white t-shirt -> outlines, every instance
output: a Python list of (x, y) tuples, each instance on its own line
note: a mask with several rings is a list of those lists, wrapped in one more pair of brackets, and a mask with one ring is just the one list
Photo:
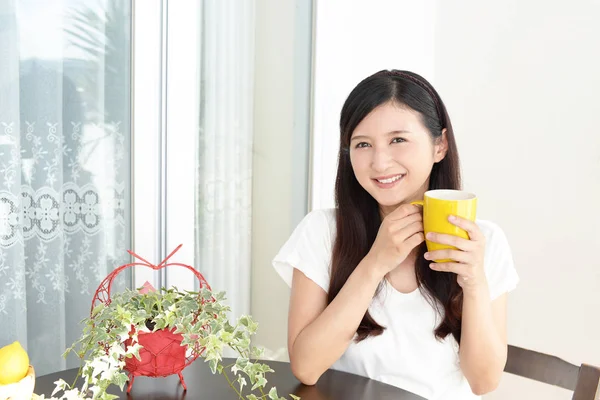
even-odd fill
[[(431, 400), (468, 400), (481, 398), (473, 393), (459, 366), (458, 344), (451, 334), (442, 341), (437, 340), (433, 332), (439, 324), (440, 318), (418, 289), (408, 294), (397, 292), (385, 279), (382, 291), (372, 300), (369, 310), (375, 321), (386, 328), (381, 335), (368, 338), (358, 343), (353, 341), (332, 368), (364, 376), (403, 388)], [(298, 269), (327, 292), (329, 287), (331, 255), (336, 230), (335, 209), (311, 211), (301, 222), (273, 260), (273, 266), (287, 284), (291, 286), (294, 267)], [(519, 280), (513, 263), (511, 251), (503, 231), (495, 224), (489, 221), (477, 220), (478, 225), (486, 238), (485, 269), (492, 300), (515, 288)]]

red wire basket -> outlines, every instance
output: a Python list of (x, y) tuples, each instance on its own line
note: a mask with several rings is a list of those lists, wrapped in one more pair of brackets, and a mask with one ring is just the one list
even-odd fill
[[(140, 361), (135, 357), (125, 358), (125, 369), (129, 374), (129, 384), (126, 393), (130, 393), (134, 380), (136, 376), (161, 377), (178, 374), (184, 390), (188, 390), (181, 372), (201, 355), (205, 349), (198, 347), (190, 349), (186, 346), (180, 346), (183, 339), (182, 334), (174, 334), (175, 328), (171, 329), (162, 329), (151, 332), (138, 331), (138, 342), (143, 348), (139, 350)], [(101, 282), (95, 293), (92, 303), (92, 311), (97, 306), (98, 302), (107, 305), (111, 303), (110, 295), (113, 282), (116, 276), (125, 269), (135, 266), (144, 266), (156, 270), (172, 266), (180, 266), (192, 271), (199, 281), (199, 288), (211, 289), (203, 275), (191, 266), (179, 263), (166, 263), (183, 245), (180, 245), (175, 249), (160, 264), (154, 265), (128, 249), (128, 253), (140, 261), (123, 265), (115, 269)], [(126, 348), (132, 344), (132, 338), (125, 341)], [(199, 301), (203, 304), (207, 301), (199, 296)], [(202, 328), (208, 331), (208, 325)], [(131, 334), (135, 333), (133, 326)]]

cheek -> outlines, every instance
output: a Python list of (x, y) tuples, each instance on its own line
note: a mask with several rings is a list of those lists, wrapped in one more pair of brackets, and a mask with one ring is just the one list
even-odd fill
[(419, 159), (421, 157), (419, 149), (415, 146), (406, 145), (404, 146), (399, 146), (395, 148), (392, 154), (394, 161), (399, 164), (406, 168), (410, 169)]
[(355, 178), (359, 182), (361, 186), (366, 187), (366, 186), (370, 180), (371, 171), (370, 170), (370, 162), (367, 157), (363, 154), (357, 155), (350, 155), (350, 161), (353, 171)]
[(366, 169), (368, 168), (368, 164), (366, 159), (364, 155), (358, 154), (355, 152), (351, 152), (350, 155), (350, 162), (355, 175), (359, 177), (364, 174)]
[(400, 147), (395, 151), (394, 156), (395, 160), (401, 164), (406, 168), (419, 170), (420, 169), (427, 168), (429, 164), (433, 162), (433, 155), (430, 148), (414, 145), (412, 146), (405, 146), (401, 148)]

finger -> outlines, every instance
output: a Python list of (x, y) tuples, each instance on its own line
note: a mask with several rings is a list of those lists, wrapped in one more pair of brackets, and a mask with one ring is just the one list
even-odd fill
[(453, 246), (461, 250), (466, 251), (471, 251), (475, 249), (477, 245), (470, 240), (462, 238), (458, 236), (432, 232), (429, 232), (426, 237), (429, 241), (441, 244)]
[(402, 204), (389, 214), (386, 218), (392, 221), (400, 220), (410, 215), (415, 214), (421, 214), (421, 208), (415, 205), (409, 204)]
[(406, 241), (410, 237), (417, 233), (423, 233), (424, 228), (421, 221), (416, 221), (394, 233), (394, 236), (397, 241), (397, 243)]
[(470, 240), (476, 241), (480, 241), (485, 239), (481, 231), (476, 223), (467, 219), (453, 215), (450, 215), (448, 218), (449, 222), (455, 225), (464, 230), (468, 233)]
[(470, 253), (461, 250), (451, 249), (443, 249), (441, 250), (436, 250), (429, 252), (425, 253), (424, 257), (428, 260), (444, 260), (449, 259), (459, 263), (465, 264), (470, 262), (471, 257)]
[(390, 231), (393, 232), (397, 232), (410, 225), (414, 223), (418, 223), (422, 225), (422, 223), (423, 219), (421, 214), (412, 214), (400, 220), (391, 221), (390, 224)]
[(417, 232), (405, 240), (405, 243), (408, 248), (412, 249), (416, 247), (425, 241), (425, 238), (423, 232)]
[(465, 277), (466, 279), (470, 278), (468, 271), (468, 267), (464, 264), (458, 263), (448, 262), (446, 263), (431, 263), (429, 266), (431, 269), (440, 272), (449, 272), (456, 273), (457, 275)]

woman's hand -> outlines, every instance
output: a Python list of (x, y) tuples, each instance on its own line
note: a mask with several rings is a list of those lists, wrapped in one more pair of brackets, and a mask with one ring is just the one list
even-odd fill
[(403, 204), (397, 208), (384, 218), (380, 227), (376, 238), (367, 256), (372, 260), (382, 278), (390, 271), (394, 269), (406, 259), (413, 249), (424, 241), (423, 226), (421, 208), (415, 205), (407, 204)]
[(425, 254), (426, 260), (440, 260), (449, 259), (455, 262), (435, 263), (431, 263), (430, 268), (436, 271), (445, 272), (452, 272), (457, 274), (457, 281), (465, 293), (472, 293), (487, 288), (487, 280), (484, 269), (485, 238), (476, 223), (466, 219), (455, 216), (450, 216), (449, 221), (453, 224), (463, 229), (467, 232), (469, 239), (464, 239), (457, 236), (431, 232), (428, 233), (427, 240), (437, 243), (456, 247), (456, 249), (447, 249), (432, 251)]

